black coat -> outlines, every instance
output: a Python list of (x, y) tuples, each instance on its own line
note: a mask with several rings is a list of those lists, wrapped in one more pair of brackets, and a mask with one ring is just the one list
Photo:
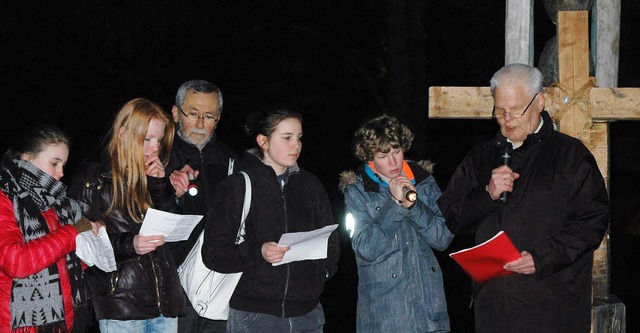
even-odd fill
[(500, 134), (494, 139), (478, 146), (467, 155), (454, 174), (438, 203), (445, 217), (447, 225), (454, 234), (473, 233), (476, 243), (484, 242), (501, 230), (505, 231), (519, 251), (525, 250), (532, 254), (536, 269), (535, 274), (499, 277), (482, 284), (474, 284), (474, 303), (477, 332), (588, 332), (590, 328), (593, 251), (599, 246), (607, 229), (609, 216), (608, 197), (604, 181), (593, 156), (580, 141), (554, 130), (549, 115), (542, 111), (544, 124), (539, 133), (529, 135), (521, 147), (513, 151), (512, 169), (521, 175), (514, 183), (514, 189), (507, 204), (492, 200), (485, 189), (493, 169), (501, 165), (500, 150), (507, 140)]
[(246, 239), (239, 246), (234, 243), (240, 222), (245, 190), (244, 177), (238, 173), (231, 175), (221, 182), (215, 192), (211, 204), (215, 209), (209, 210), (213, 217), (207, 219), (203, 249), (203, 263), (211, 269), (224, 273), (244, 272), (230, 301), (230, 308), (244, 311), (270, 314), (282, 317), (300, 316), (309, 312), (317, 306), (325, 283), (336, 271), (340, 247), (339, 235), (334, 231), (329, 240), (327, 259), (298, 261), (274, 267), (262, 257), (261, 248), (264, 242), (278, 242), (283, 233), (309, 231), (334, 224), (330, 203), (324, 187), (316, 176), (296, 166), (289, 168), (289, 175), (282, 189), (278, 182), (274, 170), (248, 151), (238, 165), (239, 170), (247, 172), (252, 182), (252, 202), (246, 221)]
[[(93, 163), (84, 166), (77, 172), (68, 194), (79, 201), (83, 209), (83, 215), (92, 220), (103, 220), (106, 224), (107, 232), (113, 247), (118, 271), (107, 273), (94, 266), (86, 270), (93, 297), (94, 308), (97, 319), (133, 320), (154, 318), (162, 315), (166, 317), (175, 317), (186, 314), (186, 297), (179, 281), (172, 255), (166, 245), (161, 246), (151, 253), (138, 256), (133, 245), (133, 237), (139, 233), (141, 225), (132, 220), (126, 211), (115, 209), (106, 217), (105, 214), (112, 200), (112, 179), (106, 165), (101, 168), (99, 164)], [(166, 180), (161, 178), (147, 177), (148, 187), (155, 209), (171, 212), (175, 211), (175, 196), (167, 190)]]
[(167, 179), (173, 171), (182, 169), (188, 163), (194, 170), (198, 170), (200, 175), (194, 180), (199, 190), (197, 196), (183, 195), (178, 201), (180, 214), (188, 214), (205, 215), (202, 221), (198, 223), (187, 240), (169, 244), (177, 266), (182, 264), (205, 226), (206, 212), (211, 206), (207, 204), (217, 184), (228, 175), (228, 168), (230, 160), (238, 159), (235, 151), (224, 143), (214, 139), (208, 143), (200, 150), (194, 145), (183, 140), (176, 132), (168, 165), (165, 171)]

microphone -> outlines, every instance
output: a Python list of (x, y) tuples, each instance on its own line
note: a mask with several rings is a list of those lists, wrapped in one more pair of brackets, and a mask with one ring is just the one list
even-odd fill
[[(506, 142), (505, 146), (501, 151), (500, 155), (503, 165), (510, 167), (511, 161), (512, 144), (510, 142)], [(501, 193), (500, 197), (500, 201), (503, 203), (507, 203), (509, 199), (510, 192), (504, 191), (506, 192)]]
[(405, 186), (403, 188), (403, 196), (407, 201), (411, 202), (415, 202), (417, 199), (417, 192)]
[(197, 184), (195, 184), (195, 180), (192, 173), (190, 173), (188, 174), (189, 180), (188, 190), (187, 191), (190, 196), (195, 196), (199, 193), (198, 192), (199, 189)]

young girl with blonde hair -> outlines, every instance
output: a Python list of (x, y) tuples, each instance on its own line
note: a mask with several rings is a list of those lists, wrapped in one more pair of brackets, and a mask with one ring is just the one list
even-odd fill
[(177, 316), (185, 314), (186, 298), (179, 282), (172, 256), (165, 244), (164, 237), (159, 235), (143, 236), (138, 235), (146, 210), (152, 208), (170, 212), (175, 210), (175, 198), (166, 181), (164, 170), (172, 144), (174, 131), (172, 122), (162, 108), (148, 100), (140, 98), (127, 102), (117, 114), (112, 127), (105, 157), (101, 164), (90, 164), (80, 172), (70, 189), (82, 203), (86, 215), (104, 220), (116, 257), (117, 271), (106, 273), (94, 267), (88, 268), (89, 283), (93, 293), (93, 300), (96, 317), (99, 321), (101, 332), (177, 332)]

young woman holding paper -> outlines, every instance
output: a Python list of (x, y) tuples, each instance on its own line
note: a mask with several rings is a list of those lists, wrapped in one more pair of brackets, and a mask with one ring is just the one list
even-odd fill
[(319, 301), (325, 283), (336, 271), (339, 254), (339, 239), (335, 231), (330, 237), (326, 259), (297, 261), (277, 266), (272, 265), (281, 261), (289, 247), (279, 246), (277, 242), (284, 233), (309, 231), (333, 224), (333, 217), (327, 194), (317, 177), (298, 166), (297, 161), (302, 148), (302, 127), (301, 116), (283, 107), (274, 107), (253, 116), (249, 120), (245, 129), (258, 146), (248, 150), (236, 165), (238, 171), (244, 171), (249, 175), (252, 186), (252, 196), (251, 207), (245, 222), (245, 240), (240, 244), (235, 244), (244, 199), (245, 183), (243, 176), (237, 172), (221, 182), (214, 194), (209, 215), (206, 221), (203, 254), (204, 265), (216, 271), (224, 273), (242, 272), (242, 276), (230, 301), (230, 309), (226, 332), (322, 332), (324, 323), (324, 313)]
[(359, 275), (357, 317), (357, 332), (448, 332), (450, 329), (441, 270), (433, 250), (443, 251), (448, 247), (453, 238), (436, 203), (441, 193), (439, 188), (430, 172), (430, 163), (416, 163), (405, 160), (404, 154), (411, 146), (413, 135), (409, 128), (393, 117), (382, 115), (365, 122), (354, 134), (354, 153), (364, 164), (355, 172), (343, 172), (340, 186), (344, 190), (347, 227), (351, 232), (351, 242), (355, 255)]
[(143, 236), (138, 235), (146, 211), (150, 208), (173, 212), (175, 208), (175, 197), (166, 180), (164, 168), (167, 162), (174, 135), (173, 123), (161, 108), (149, 100), (139, 98), (130, 101), (123, 106), (115, 117), (105, 155), (101, 164), (91, 164), (80, 170), (70, 190), (81, 202), (86, 215), (103, 219), (106, 223), (108, 234), (113, 247), (118, 269), (113, 272), (104, 272), (94, 267), (87, 269), (96, 317), (99, 321), (101, 332), (177, 332), (177, 316), (186, 313), (186, 298), (179, 282), (173, 258), (165, 243), (164, 237), (159, 235)]
[[(84, 332), (91, 321), (91, 305), (89, 301), (89, 293), (80, 260), (75, 253), (76, 244), (75, 239), (80, 232), (92, 229), (92, 222), (81, 218), (81, 210), (76, 201), (66, 197), (66, 187), (61, 181), (69, 153), (69, 138), (61, 129), (52, 125), (38, 125), (25, 132), (21, 138), (13, 139), (15, 146), (6, 152), (0, 170), (0, 332)], [(96, 233), (99, 224), (95, 223), (93, 229)], [(36, 300), (31, 295), (39, 295)]]

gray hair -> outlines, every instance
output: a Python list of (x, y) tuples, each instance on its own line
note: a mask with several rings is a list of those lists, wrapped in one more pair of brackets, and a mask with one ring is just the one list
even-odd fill
[(505, 85), (510, 85), (516, 83), (523, 83), (531, 96), (543, 91), (543, 74), (536, 68), (528, 65), (517, 63), (513, 63), (505, 66), (498, 70), (493, 76), (490, 81), (491, 89), (491, 94), (494, 95), (495, 89)]
[(187, 92), (192, 91), (198, 93), (216, 93), (218, 98), (219, 103), (218, 110), (219, 114), (223, 113), (222, 112), (223, 106), (223, 97), (221, 92), (219, 88), (215, 85), (207, 81), (203, 80), (191, 80), (182, 84), (179, 88), (176, 94), (175, 101), (175, 106), (181, 107), (185, 103)]

